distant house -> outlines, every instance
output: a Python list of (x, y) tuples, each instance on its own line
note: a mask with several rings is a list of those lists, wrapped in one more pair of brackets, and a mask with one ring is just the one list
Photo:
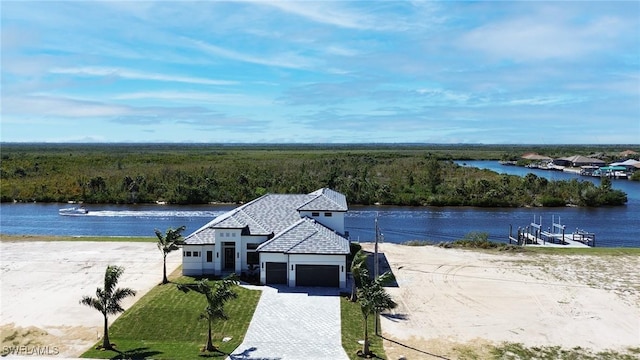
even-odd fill
[(345, 232), (344, 221), (348, 206), (344, 195), (328, 188), (323, 188), (308, 194), (267, 194), (218, 217), (186, 237), (183, 249), (183, 275), (221, 275), (234, 272), (238, 274), (258, 269), (261, 284), (285, 284), (289, 286), (313, 286), (346, 287), (346, 258), (350, 251), (349, 241)]
[(633, 158), (638, 156), (638, 152), (631, 150), (626, 150), (624, 151), (623, 151), (619, 154), (622, 158), (627, 159)]
[(592, 166), (596, 166), (600, 167), (606, 165), (605, 161), (599, 159), (586, 157), (580, 155), (576, 155), (566, 158), (554, 159), (553, 162), (554, 165), (571, 167)]
[(546, 156), (540, 155), (536, 153), (525, 153), (525, 154), (521, 156), (521, 158), (529, 160), (542, 161), (550, 161), (553, 159), (551, 158)]
[(618, 162), (610, 164), (610, 166), (621, 167), (623, 167), (625, 172), (626, 171), (630, 172), (637, 171), (640, 167), (640, 161), (632, 159), (629, 159), (622, 162)]

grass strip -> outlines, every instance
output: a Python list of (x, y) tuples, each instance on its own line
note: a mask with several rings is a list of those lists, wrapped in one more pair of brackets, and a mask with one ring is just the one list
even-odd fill
[[(241, 287), (237, 287), (238, 298), (230, 301), (225, 307), (229, 320), (214, 322), (213, 333), (214, 344), (224, 353), (202, 353), (201, 349), (206, 342), (207, 323), (198, 317), (207, 305), (203, 295), (195, 292), (185, 293), (178, 290), (175, 283), (187, 283), (195, 281), (193, 277), (180, 276), (169, 284), (156, 286), (110, 326), (110, 341), (115, 344), (119, 352), (91, 349), (83, 354), (83, 358), (127, 358), (182, 359), (200, 359), (204, 356), (211, 358), (225, 358), (241, 344), (261, 295), (261, 291), (249, 290)], [(220, 342), (224, 337), (231, 337), (228, 342)], [(97, 311), (96, 316), (100, 315)]]
[[(362, 345), (358, 342), (364, 338), (363, 317), (359, 304), (350, 302), (345, 296), (342, 296), (340, 301), (341, 307), (341, 323), (342, 345), (351, 360), (362, 359), (357, 356), (357, 351), (362, 349)], [(379, 359), (386, 359), (381, 336), (375, 335), (374, 326), (374, 316), (370, 316), (368, 320), (369, 331), (370, 349)]]

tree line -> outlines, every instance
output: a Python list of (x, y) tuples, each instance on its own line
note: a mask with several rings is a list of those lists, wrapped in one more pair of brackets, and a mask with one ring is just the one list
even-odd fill
[(599, 187), (587, 181), (549, 181), (530, 173), (524, 177), (498, 174), (491, 171), (457, 165), (453, 160), (463, 158), (500, 158), (514, 149), (502, 153), (494, 148), (485, 151), (481, 148), (411, 147), (358, 148), (342, 147), (279, 147), (241, 148), (218, 146), (116, 146), (112, 148), (102, 145), (93, 147), (86, 145), (47, 148), (3, 147), (0, 168), (0, 201), (5, 202), (18, 201), (108, 203), (151, 203), (159, 201), (177, 204), (240, 203), (249, 201), (266, 193), (308, 193), (323, 187), (330, 187), (346, 195), (350, 204), (512, 207), (529, 206), (563, 206), (568, 204), (582, 206), (619, 205), (626, 203), (626, 194), (611, 188), (611, 182), (604, 178)]

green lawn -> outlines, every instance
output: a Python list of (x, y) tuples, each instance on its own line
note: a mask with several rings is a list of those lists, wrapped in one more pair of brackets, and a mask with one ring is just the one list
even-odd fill
[[(363, 322), (363, 318), (360, 307), (357, 303), (351, 303), (344, 295), (341, 300), (342, 345), (350, 359), (360, 359), (356, 354), (358, 350), (362, 350), (362, 346), (357, 342), (363, 339), (364, 333)], [(369, 330), (370, 350), (379, 358), (386, 359), (383, 347), (382, 338), (375, 335), (373, 321), (375, 316), (369, 316)]]
[[(224, 354), (209, 354), (199, 352), (206, 341), (207, 326), (205, 321), (199, 319), (199, 312), (207, 305), (204, 296), (195, 292), (184, 293), (178, 290), (174, 283), (186, 283), (194, 281), (191, 277), (182, 276), (172, 280), (172, 284), (156, 286), (116, 320), (110, 327), (110, 340), (120, 352), (97, 350), (93, 347), (81, 356), (85, 358), (118, 359), (124, 358), (185, 359), (200, 359), (204, 356), (223, 359), (241, 344), (262, 292), (237, 287), (238, 298), (230, 301), (225, 307), (230, 319), (214, 324), (213, 343), (220, 348)], [(356, 353), (362, 346), (357, 342), (363, 338), (363, 321), (359, 305), (341, 297), (342, 344), (350, 359), (358, 359)], [(370, 333), (371, 349), (380, 358), (385, 359), (382, 339), (374, 334), (373, 317), (370, 317), (369, 329)], [(220, 342), (223, 337), (232, 337), (229, 342)], [(95, 317), (102, 317), (96, 310)], [(102, 343), (97, 341), (96, 346)]]
[[(207, 322), (199, 319), (199, 313), (206, 307), (206, 301), (203, 295), (195, 292), (185, 293), (178, 290), (175, 284), (167, 284), (155, 287), (113, 323), (110, 328), (110, 340), (120, 352), (96, 350), (92, 348), (81, 356), (88, 358), (143, 358), (166, 359), (200, 359), (204, 354), (199, 352), (206, 342)], [(223, 359), (241, 343), (257, 305), (261, 292), (237, 287), (238, 298), (230, 301), (225, 308), (230, 320), (214, 323), (213, 336), (214, 343), (224, 354), (206, 354), (207, 357), (219, 358)], [(183, 283), (193, 282), (194, 278), (182, 276), (173, 281)], [(229, 342), (221, 342), (222, 337), (232, 337)], [(96, 317), (102, 316), (96, 311)]]

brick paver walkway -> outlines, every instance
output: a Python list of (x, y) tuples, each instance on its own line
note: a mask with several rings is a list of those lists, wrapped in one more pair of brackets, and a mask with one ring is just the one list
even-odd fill
[(270, 287), (263, 287), (263, 292), (243, 342), (229, 357), (230, 360), (246, 360), (250, 359), (271, 360), (329, 359), (336, 360), (349, 359), (341, 345), (340, 299), (337, 289)]

